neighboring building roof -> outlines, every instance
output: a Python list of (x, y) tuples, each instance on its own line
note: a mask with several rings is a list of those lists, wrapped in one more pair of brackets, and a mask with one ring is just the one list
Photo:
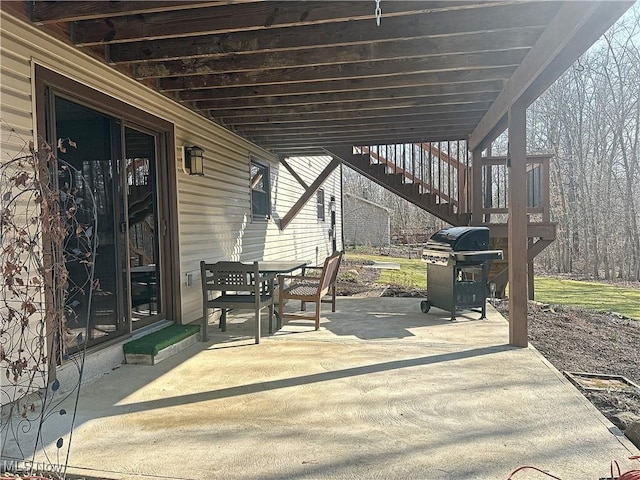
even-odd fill
[(374, 202), (359, 196), (352, 194), (348, 193), (344, 193), (344, 196), (359, 201), (366, 203), (372, 206), (380, 209), (385, 211), (388, 215), (389, 213), (390, 215), (391, 209), (382, 206)]

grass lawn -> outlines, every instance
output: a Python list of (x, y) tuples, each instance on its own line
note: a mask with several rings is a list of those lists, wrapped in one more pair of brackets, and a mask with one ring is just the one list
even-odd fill
[(559, 279), (544, 277), (535, 277), (535, 299), (540, 302), (553, 304), (577, 306), (588, 309), (604, 312), (613, 311), (634, 319), (640, 320), (640, 289), (622, 287), (600, 283)]
[[(622, 287), (608, 284), (543, 277), (535, 277), (535, 299), (540, 302), (552, 304), (576, 306), (601, 312), (616, 312), (631, 318), (640, 320), (640, 289)], [(400, 264), (400, 270), (380, 270), (380, 276), (376, 283), (399, 285), (412, 288), (426, 289), (426, 264), (420, 259), (411, 259), (347, 252), (346, 259), (364, 262), (388, 262)]]
[(400, 270), (380, 270), (380, 276), (376, 283), (383, 284), (393, 284), (411, 288), (426, 289), (426, 264), (420, 259), (412, 259), (373, 255), (347, 252), (345, 258), (352, 261), (373, 262), (381, 262), (396, 263), (400, 265)]

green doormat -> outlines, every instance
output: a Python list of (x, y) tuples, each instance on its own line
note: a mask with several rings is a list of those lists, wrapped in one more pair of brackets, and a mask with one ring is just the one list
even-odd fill
[(200, 325), (185, 325), (175, 324), (124, 344), (124, 354), (138, 354), (155, 356), (162, 350), (191, 336), (200, 332)]

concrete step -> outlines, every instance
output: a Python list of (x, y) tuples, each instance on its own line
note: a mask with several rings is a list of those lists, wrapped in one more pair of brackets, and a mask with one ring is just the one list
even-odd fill
[(173, 324), (167, 327), (126, 343), (123, 346), (125, 357), (125, 362), (129, 364), (135, 364), (154, 365), (167, 358), (174, 355), (197, 342), (200, 338), (200, 325), (187, 325)]

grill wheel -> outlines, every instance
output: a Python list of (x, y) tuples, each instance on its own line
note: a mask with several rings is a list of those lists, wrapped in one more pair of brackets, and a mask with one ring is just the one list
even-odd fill
[(428, 313), (431, 307), (431, 302), (427, 300), (423, 300), (420, 305), (422, 313)]

